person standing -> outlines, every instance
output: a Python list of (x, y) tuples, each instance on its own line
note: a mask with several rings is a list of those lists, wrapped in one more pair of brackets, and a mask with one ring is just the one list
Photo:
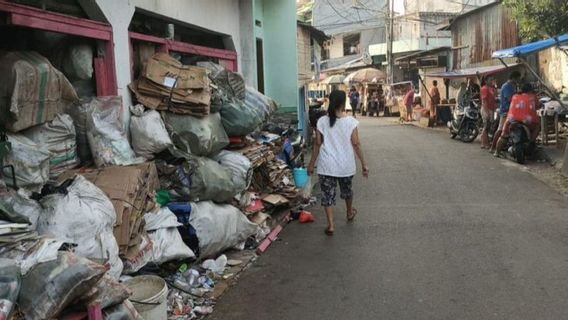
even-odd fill
[(413, 114), (414, 96), (414, 87), (415, 86), (411, 85), (403, 100), (404, 105), (406, 109), (406, 119), (404, 119), (408, 122), (411, 122), (413, 118), (412, 112)]
[(438, 84), (437, 80), (433, 80), (433, 83), (432, 81), (433, 86), (430, 91), (430, 118), (435, 126), (436, 122), (437, 124), (437, 107), (440, 103), (441, 99), (441, 96), (438, 88)]
[(345, 92), (337, 90), (330, 93), (330, 102), (327, 115), (320, 118), (317, 123), (316, 138), (313, 149), (313, 153), (308, 168), (308, 174), (313, 175), (317, 160), (317, 172), (322, 193), (321, 204), (324, 208), (327, 217), (328, 225), (324, 232), (329, 236), (333, 235), (335, 228), (334, 215), (333, 211), (336, 203), (336, 188), (339, 183), (340, 197), (345, 200), (347, 212), (347, 221), (352, 222), (358, 212), (353, 206), (352, 178), (356, 173), (356, 157), (360, 160), (364, 178), (369, 176), (369, 169), (365, 161), (358, 131), (358, 121), (352, 117), (345, 115)]
[(359, 93), (356, 89), (355, 86), (352, 86), (349, 94), (350, 102), (352, 109), (352, 116), (355, 117), (356, 117), (356, 113), (359, 102), (360, 97)]
[(494, 113), (496, 109), (495, 90), (495, 80), (493, 79), (482, 81), (481, 96), (481, 112), (483, 123), (483, 130), (481, 136), (481, 149), (488, 149), (491, 147), (489, 143), (489, 132), (494, 120)]
[(496, 146), (499, 139), (501, 135), (504, 125), (506, 121), (511, 102), (513, 96), (516, 92), (516, 86), (522, 75), (517, 71), (515, 71), (510, 74), (507, 82), (503, 84), (501, 88), (500, 99), (499, 115), (500, 117), (499, 122), (499, 126), (493, 138), (492, 144), (489, 152), (494, 153), (496, 150)]
[(480, 95), (480, 87), (476, 82), (474, 78), (468, 78), (467, 89), (472, 99), (479, 99)]

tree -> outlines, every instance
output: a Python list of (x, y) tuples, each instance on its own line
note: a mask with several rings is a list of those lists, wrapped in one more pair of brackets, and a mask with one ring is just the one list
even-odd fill
[(546, 37), (552, 37), (568, 33), (568, 1), (564, 0), (504, 0), (502, 4), (512, 9), (513, 18), (517, 20), (520, 29), (521, 37), (526, 41), (540, 40)]

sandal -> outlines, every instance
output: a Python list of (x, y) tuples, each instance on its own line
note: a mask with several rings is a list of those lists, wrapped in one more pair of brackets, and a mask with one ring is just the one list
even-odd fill
[(333, 236), (334, 232), (334, 230), (330, 230), (329, 228), (326, 228), (325, 231), (324, 231), (327, 236)]
[(357, 210), (356, 208), (352, 208), (352, 211), (350, 216), (348, 213), (347, 217), (347, 221), (349, 222), (352, 222), (356, 216), (357, 214)]

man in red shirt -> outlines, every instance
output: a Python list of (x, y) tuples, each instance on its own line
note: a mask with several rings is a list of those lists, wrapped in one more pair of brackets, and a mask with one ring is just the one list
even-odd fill
[(488, 134), (494, 120), (494, 113), (496, 109), (495, 90), (495, 79), (489, 79), (482, 81), (481, 96), (481, 112), (483, 123), (483, 130), (481, 136), (481, 148), (486, 149), (490, 148)]
[(531, 85), (527, 83), (528, 84), (523, 85), (522, 90), (520, 94), (515, 94), (512, 98), (510, 108), (503, 129), (501, 136), (497, 144), (495, 155), (499, 157), (499, 152), (503, 149), (509, 137), (512, 123), (524, 123), (529, 129), (531, 134), (530, 135), (531, 142), (535, 142), (540, 132), (540, 118), (537, 113), (539, 102), (536, 94), (535, 94)]

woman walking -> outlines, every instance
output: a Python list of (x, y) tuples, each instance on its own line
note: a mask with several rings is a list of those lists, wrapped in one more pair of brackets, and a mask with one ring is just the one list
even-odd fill
[(368, 177), (369, 171), (364, 158), (357, 127), (359, 122), (355, 119), (345, 114), (346, 93), (342, 91), (336, 90), (330, 93), (329, 100), (328, 115), (320, 118), (317, 123), (316, 138), (310, 163), (308, 169), (310, 175), (314, 174), (314, 168), (317, 160), (317, 169), (322, 195), (321, 203), (324, 208), (328, 222), (328, 227), (324, 230), (327, 235), (333, 235), (335, 228), (333, 209), (336, 203), (336, 188), (339, 183), (340, 197), (345, 200), (347, 221), (352, 222), (357, 212), (353, 205), (352, 179), (356, 172), (356, 155), (360, 160), (364, 177)]

